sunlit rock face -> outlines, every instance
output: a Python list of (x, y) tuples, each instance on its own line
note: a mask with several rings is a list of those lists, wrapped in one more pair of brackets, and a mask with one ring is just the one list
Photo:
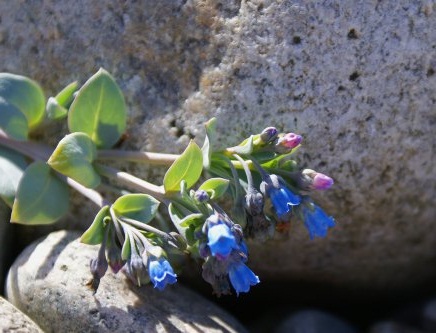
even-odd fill
[[(262, 280), (301, 280), (347, 286), (386, 289), (420, 285), (436, 277), (436, 234), (433, 229), (436, 218), (436, 139), (436, 6), (430, 1), (347, 2), (339, 1), (308, 2), (303, 1), (177, 1), (100, 1), (91, 5), (85, 1), (1, 4), (0, 50), (1, 70), (26, 75), (40, 82), (48, 94), (53, 94), (73, 80), (84, 81), (101, 67), (109, 71), (121, 86), (129, 106), (128, 137), (124, 144), (126, 148), (179, 153), (193, 137), (200, 143), (204, 136), (202, 124), (211, 117), (217, 117), (222, 146), (236, 144), (243, 138), (268, 126), (302, 134), (303, 145), (296, 155), (301, 165), (329, 175), (336, 181), (333, 189), (317, 196), (318, 203), (338, 221), (326, 239), (311, 241), (301, 223), (293, 225), (288, 240), (250, 247), (250, 264)], [(76, 199), (68, 221), (83, 228), (91, 222), (96, 209)], [(141, 166), (128, 166), (129, 170), (147, 179), (159, 179), (163, 172)], [(65, 135), (64, 127), (55, 127), (44, 130), (51, 139)]]

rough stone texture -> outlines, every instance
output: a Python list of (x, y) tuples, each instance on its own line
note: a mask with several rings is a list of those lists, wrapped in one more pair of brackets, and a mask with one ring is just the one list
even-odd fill
[(95, 297), (85, 285), (90, 278), (89, 260), (97, 255), (98, 247), (85, 245), (78, 242), (76, 233), (60, 231), (51, 234), (26, 248), (10, 269), (8, 276), (6, 291), (8, 300), (32, 318), (45, 332), (200, 332), (245, 332), (245, 328), (232, 317), (217, 306), (178, 284), (167, 288), (162, 293), (149, 285), (137, 288), (130, 284), (121, 273), (117, 275), (109, 273), (103, 278)]
[[(219, 118), (223, 145), (233, 144), (246, 135), (270, 125), (301, 133), (305, 140), (299, 155), (301, 163), (333, 176), (336, 181), (335, 189), (319, 198), (326, 210), (337, 218), (339, 224), (326, 240), (308, 241), (302, 226), (297, 224), (289, 241), (262, 247), (251, 247), (251, 264), (262, 279), (302, 279), (345, 286), (390, 289), (418, 286), (436, 277), (436, 233), (432, 232), (436, 215), (436, 159), (434, 133), (436, 121), (436, 6), (433, 1), (312, 1), (290, 0), (216, 1), (208, 0), (96, 2), (91, 5), (85, 1), (70, 3), (45, 0), (41, 2), (0, 2), (0, 48), (1, 70), (29, 75), (39, 81), (51, 94), (74, 79), (84, 80), (102, 66), (112, 73), (123, 89), (130, 107), (130, 114), (127, 147), (171, 152), (180, 151), (191, 137), (202, 139), (202, 123), (213, 115)], [(140, 175), (153, 178), (161, 174), (146, 168)], [(90, 221), (89, 208), (82, 208), (82, 216), (79, 220)], [(51, 129), (51, 137), (62, 136), (58, 129)]]
[(43, 332), (32, 320), (6, 300), (0, 296), (0, 317), (2, 318), (0, 322), (0, 331), (5, 332), (28, 333), (41, 333)]
[(0, 330), (3, 332), (31, 333), (41, 333), (43, 332), (32, 320), (10, 303), (0, 296), (0, 318), (2, 319), (0, 322)]

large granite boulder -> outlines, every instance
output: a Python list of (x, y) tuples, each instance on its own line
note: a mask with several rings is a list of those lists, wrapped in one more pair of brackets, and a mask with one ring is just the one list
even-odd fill
[[(331, 175), (336, 181), (334, 189), (318, 198), (325, 209), (337, 218), (338, 224), (327, 239), (310, 242), (301, 225), (295, 225), (289, 241), (251, 247), (251, 265), (263, 280), (294, 279), (327, 283), (333, 285), (384, 290), (424, 285), (436, 277), (436, 235), (434, 231), (436, 184), (435, 124), (436, 68), (436, 5), (430, 1), (368, 1), (346, 2), (335, 0), (316, 2), (283, 0), (223, 1), (197, 0), (132, 1), (116, 2), (104, 0), (90, 4), (86, 1), (64, 2), (0, 2), (0, 38), (1, 70), (27, 75), (39, 81), (48, 92), (53, 93), (74, 79), (85, 80), (101, 66), (111, 72), (123, 89), (130, 107), (127, 148), (172, 152), (181, 151), (190, 138), (203, 139), (202, 124), (212, 116), (217, 116), (223, 145), (232, 145), (247, 135), (270, 125), (300, 133), (304, 136), (303, 148), (298, 152), (301, 164)], [(88, 206), (80, 203), (83, 212), (70, 217), (70, 222), (91, 220)], [(162, 174), (151, 169), (130, 168), (147, 179)], [(62, 136), (58, 128), (51, 132)]]
[(77, 239), (77, 233), (60, 231), (51, 234), (27, 247), (14, 263), (9, 271), (6, 289), (7, 299), (30, 317), (46, 332), (217, 332), (246, 332), (245, 328), (234, 318), (216, 305), (179, 284), (170, 287), (161, 292), (150, 285), (139, 288), (135, 287), (120, 273), (116, 275), (109, 273), (102, 279), (96, 296), (86, 285), (91, 276), (89, 270), (89, 261), (97, 255), (98, 247), (81, 244)]
[(18, 333), (23, 332), (30, 333), (42, 333), (43, 331), (29, 318), (10, 303), (0, 296), (0, 316), (2, 319), (0, 323), (0, 330), (3, 332), (16, 332)]

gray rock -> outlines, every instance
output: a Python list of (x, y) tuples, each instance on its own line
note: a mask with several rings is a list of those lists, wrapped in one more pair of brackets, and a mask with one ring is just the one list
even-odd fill
[(334, 316), (324, 312), (316, 310), (304, 310), (293, 314), (286, 319), (279, 325), (275, 331), (277, 333), (355, 333), (358, 331), (342, 320)]
[(180, 285), (174, 285), (161, 292), (149, 286), (137, 288), (128, 283), (121, 273), (117, 275), (109, 273), (103, 278), (95, 297), (85, 285), (90, 278), (89, 260), (97, 255), (97, 247), (82, 244), (75, 240), (77, 233), (59, 231), (51, 234), (39, 242), (34, 243), (26, 248), (10, 269), (8, 277), (6, 291), (8, 300), (28, 315), (46, 332), (196, 332), (200, 331), (215, 332), (245, 332), (245, 328), (231, 316), (212, 303)]
[(0, 322), (0, 331), (5, 332), (28, 333), (41, 333), (43, 332), (32, 320), (6, 300), (0, 296), (0, 318), (2, 318)]
[(422, 313), (423, 322), (423, 326), (428, 332), (436, 331), (436, 300), (434, 299), (425, 304), (425, 305), (423, 309), (423, 315)]
[[(370, 333), (424, 333), (424, 331), (406, 326), (406, 325), (401, 324), (394, 321), (385, 321), (374, 324), (368, 331)], [(432, 331), (427, 331), (430, 332)]]
[[(172, 152), (181, 151), (191, 137), (203, 138), (202, 123), (212, 116), (218, 117), (222, 145), (232, 145), (247, 135), (271, 125), (301, 133), (306, 141), (298, 156), (301, 164), (330, 175), (337, 181), (333, 190), (317, 198), (328, 213), (336, 217), (339, 225), (330, 233), (328, 239), (310, 242), (302, 225), (296, 223), (289, 241), (251, 248), (251, 265), (262, 279), (284, 280), (293, 278), (346, 286), (388, 290), (417, 286), (436, 278), (436, 233), (431, 232), (436, 216), (436, 159), (434, 138), (436, 82), (436, 6), (433, 1), (350, 1), (330, 0), (321, 2), (256, 0), (250, 1), (125, 1), (121, 3), (105, 0), (90, 4), (84, 0), (72, 2), (1, 2), (0, 50), (2, 70), (28, 75), (39, 81), (52, 94), (74, 79), (84, 80), (102, 66), (112, 73), (123, 89), (130, 107), (127, 148)], [(90, 220), (95, 209), (81, 201), (76, 201), (69, 219), (71, 225)], [(155, 179), (161, 174), (154, 169), (128, 167), (147, 179)], [(45, 131), (51, 142), (66, 133), (55, 127)]]

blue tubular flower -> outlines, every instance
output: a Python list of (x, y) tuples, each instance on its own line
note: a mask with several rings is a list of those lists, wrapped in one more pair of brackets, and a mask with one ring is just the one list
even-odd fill
[(241, 261), (233, 264), (229, 267), (229, 279), (238, 296), (241, 291), (245, 293), (249, 291), (250, 287), (255, 285), (260, 282), (259, 278)]
[(301, 201), (301, 199), (299, 195), (294, 194), (291, 190), (287, 188), (283, 181), (276, 175), (273, 174), (268, 177), (264, 179), (261, 184), (261, 190), (265, 195), (269, 197), (274, 208), (276, 214), (279, 219), (286, 219), (290, 212), (291, 212), (292, 206), (299, 205)]
[(148, 270), (151, 282), (153, 281), (154, 287), (162, 291), (166, 286), (168, 284), (173, 284), (177, 282), (177, 276), (174, 272), (173, 269), (168, 261), (162, 257), (160, 258), (151, 257), (148, 261)]
[(227, 224), (223, 223), (216, 223), (209, 226), (207, 234), (208, 238), (208, 245), (210, 249), (212, 256), (216, 256), (219, 258), (227, 258), (233, 249), (237, 249), (238, 247), (234, 234), (231, 232), (230, 228)]
[(329, 216), (319, 207), (313, 204), (313, 209), (309, 206), (304, 206), (303, 211), (304, 223), (309, 232), (310, 238), (312, 240), (315, 236), (322, 237), (326, 237), (328, 228), (335, 226), (335, 222), (333, 218)]

